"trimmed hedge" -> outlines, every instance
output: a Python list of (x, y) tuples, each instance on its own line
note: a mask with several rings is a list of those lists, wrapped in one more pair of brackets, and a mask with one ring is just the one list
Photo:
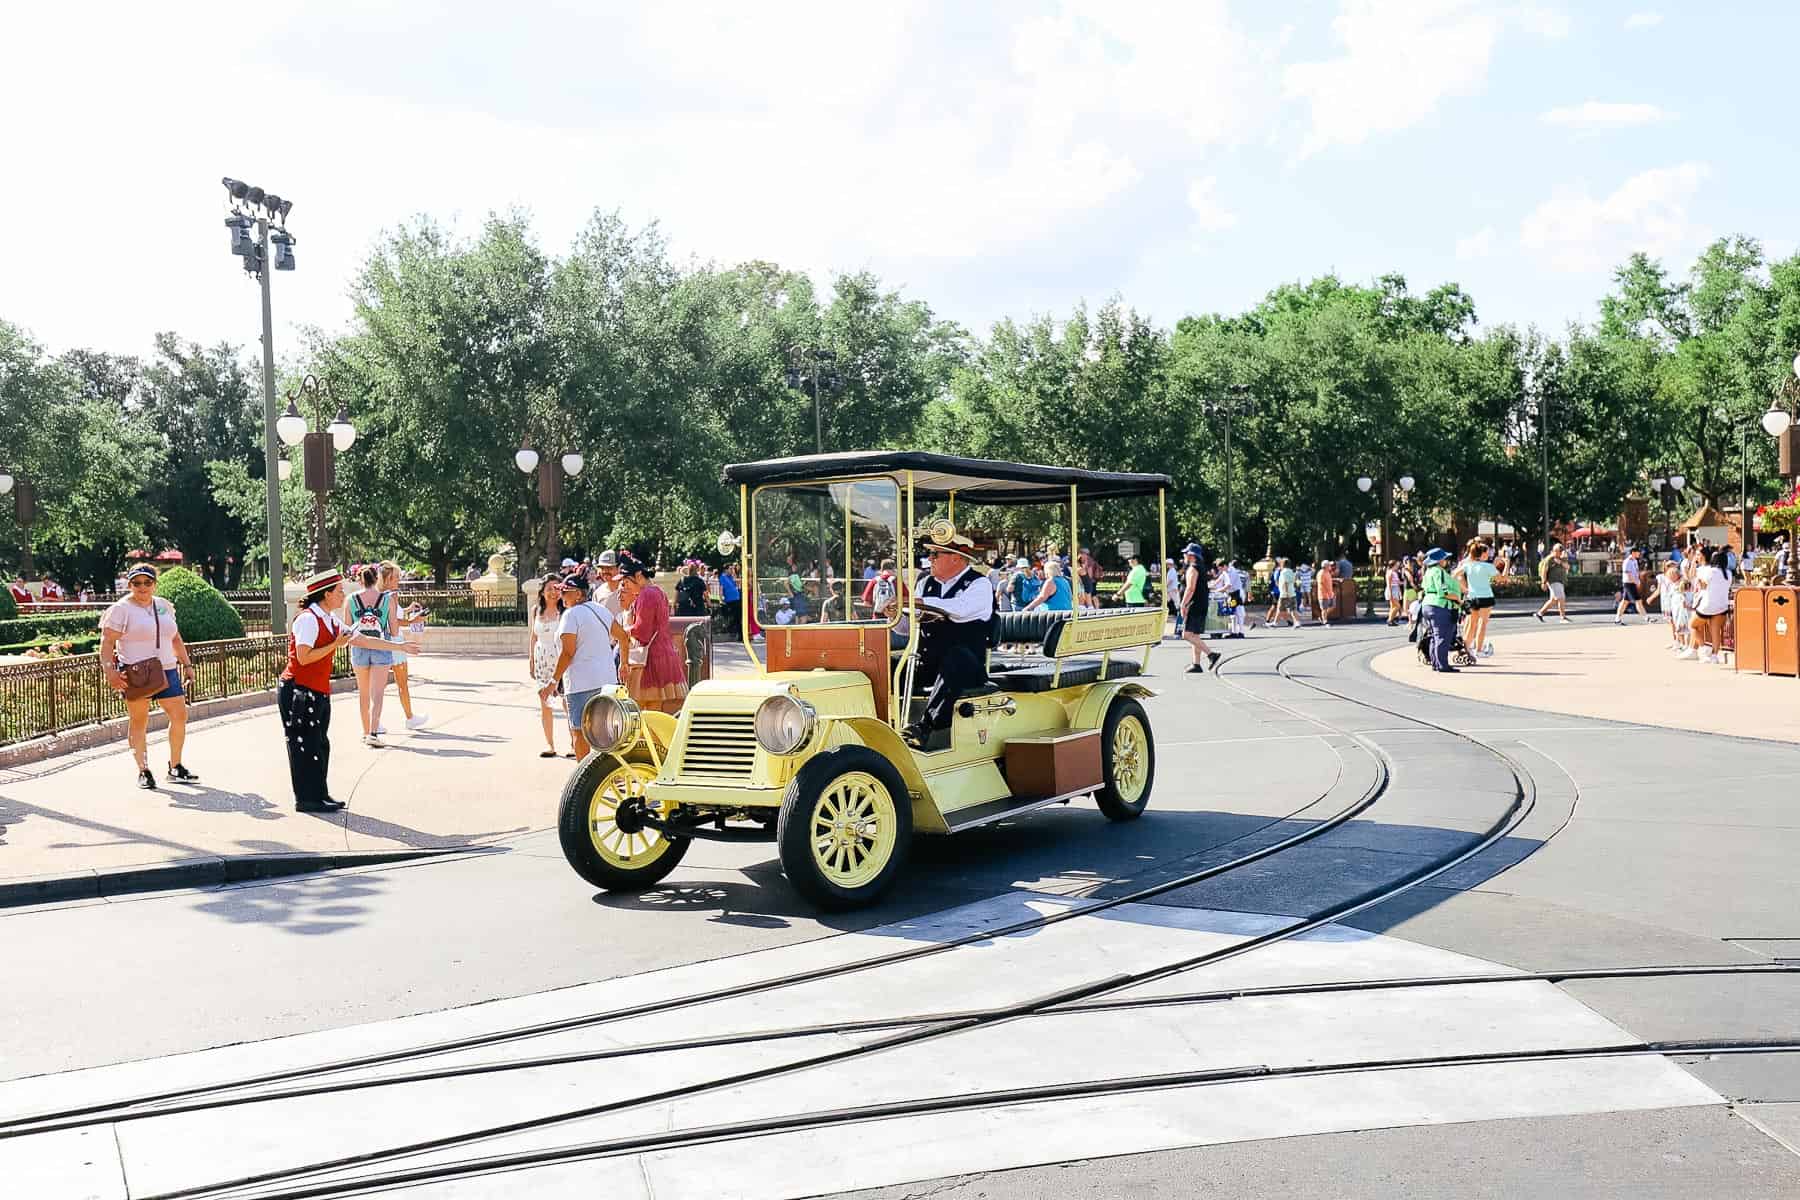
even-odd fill
[(41, 613), (0, 621), (0, 645), (66, 640), (71, 640), (90, 634), (97, 636), (98, 624), (102, 614), (96, 610), (70, 613)]
[(164, 572), (158, 581), (157, 593), (175, 606), (179, 631), (184, 642), (218, 641), (242, 638), (245, 634), (242, 619), (223, 594), (189, 569), (177, 567)]
[(68, 645), (72, 654), (94, 653), (100, 646), (100, 634), (95, 630), (78, 635), (68, 636), (47, 636), (28, 641), (9, 644), (0, 644), (0, 656), (13, 656), (26, 654), (30, 650), (46, 648), (53, 645)]
[(0, 622), (9, 621), (18, 616), (17, 604), (8, 588), (0, 585)]

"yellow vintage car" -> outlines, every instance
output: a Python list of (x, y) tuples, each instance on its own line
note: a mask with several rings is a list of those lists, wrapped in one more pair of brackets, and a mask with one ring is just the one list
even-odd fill
[(969, 459), (918, 451), (874, 451), (797, 457), (727, 466), (724, 480), (739, 486), (742, 535), (721, 535), (721, 554), (742, 550), (744, 605), (764, 631), (754, 638), (742, 622), (754, 674), (697, 683), (678, 715), (642, 711), (623, 695), (598, 696), (582, 715), (591, 753), (577, 766), (560, 800), (559, 835), (568, 862), (588, 883), (610, 891), (644, 890), (669, 875), (695, 839), (775, 842), (785, 874), (797, 891), (821, 908), (842, 909), (871, 904), (895, 882), (915, 836), (952, 834), (1055, 803), (1091, 796), (1109, 820), (1135, 820), (1148, 804), (1155, 775), (1155, 742), (1141, 699), (1153, 694), (1139, 681), (1165, 628), (1161, 606), (999, 612), (986, 622), (986, 680), (961, 689), (947, 728), (920, 745), (904, 736), (921, 717), (929, 683), (920, 672), (921, 586), (918, 544), (953, 539), (958, 508), (990, 520), (1000, 506), (1053, 505), (1066, 512), (1068, 545), (1077, 546), (1081, 502), (1152, 498), (1161, 542), (1169, 477)]

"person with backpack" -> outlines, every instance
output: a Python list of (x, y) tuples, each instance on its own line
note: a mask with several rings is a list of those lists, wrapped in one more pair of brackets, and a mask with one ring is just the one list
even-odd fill
[(1566, 552), (1561, 542), (1552, 544), (1549, 554), (1542, 559), (1539, 565), (1539, 580), (1546, 587), (1547, 597), (1543, 604), (1534, 614), (1540, 622), (1544, 622), (1546, 613), (1554, 604), (1562, 623), (1571, 623), (1566, 611), (1566, 582), (1568, 571)]

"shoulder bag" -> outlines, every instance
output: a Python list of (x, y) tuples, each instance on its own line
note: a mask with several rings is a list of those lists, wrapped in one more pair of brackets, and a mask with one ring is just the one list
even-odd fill
[(149, 658), (133, 663), (118, 662), (119, 669), (125, 680), (125, 686), (121, 693), (124, 699), (133, 700), (151, 697), (168, 687), (165, 670), (160, 659), (160, 606), (153, 598), (152, 611), (156, 629), (156, 645), (159, 653)]

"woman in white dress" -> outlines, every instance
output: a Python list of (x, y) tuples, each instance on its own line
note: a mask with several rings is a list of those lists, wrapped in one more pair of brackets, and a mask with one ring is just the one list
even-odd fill
[(543, 579), (536, 609), (532, 616), (529, 667), (531, 677), (537, 686), (541, 720), (547, 748), (540, 752), (540, 757), (551, 758), (557, 757), (554, 734), (556, 719), (552, 706), (551, 694), (541, 690), (555, 682), (555, 671), (561, 650), (558, 628), (564, 608), (561, 579), (555, 575), (549, 575)]

